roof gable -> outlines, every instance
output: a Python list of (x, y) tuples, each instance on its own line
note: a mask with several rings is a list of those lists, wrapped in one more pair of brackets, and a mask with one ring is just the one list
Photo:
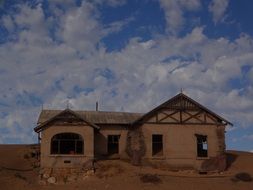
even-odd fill
[(189, 97), (182, 93), (179, 93), (179, 94), (170, 99), (159, 106), (155, 108), (138, 119), (133, 123), (135, 124), (148, 122), (155, 123), (182, 123), (187, 124), (191, 123), (198, 124), (210, 123), (227, 125), (227, 124), (231, 125), (233, 124), (205, 107)]
[(39, 132), (46, 128), (48, 124), (57, 120), (68, 121), (72, 120), (73, 121), (78, 122), (83, 122), (96, 129), (99, 129), (99, 127), (86, 119), (81, 116), (77, 113), (69, 109), (66, 109), (58, 113), (53, 115), (54, 116), (48, 119), (43, 122), (38, 123), (37, 127), (33, 130), (35, 130), (35, 132)]

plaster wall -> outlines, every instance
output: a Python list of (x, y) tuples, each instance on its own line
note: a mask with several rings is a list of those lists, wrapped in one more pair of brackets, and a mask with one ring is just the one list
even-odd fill
[[(141, 126), (143, 134), (146, 147), (146, 153), (144, 158), (149, 159), (153, 159), (164, 160), (173, 167), (178, 167), (193, 168), (198, 169), (203, 161), (211, 157), (214, 157), (219, 155), (221, 151), (220, 148), (222, 142), (220, 140), (217, 135), (217, 127), (223, 127), (225, 126), (207, 125), (184, 125), (162, 124), (144, 124)], [(208, 152), (208, 158), (197, 158), (197, 139), (195, 134), (205, 135), (207, 136)], [(159, 134), (163, 135), (163, 155), (158, 157), (159, 156), (152, 156), (152, 135)]]
[[(79, 167), (85, 162), (90, 159), (94, 157), (94, 130), (95, 129), (90, 126), (86, 125), (78, 126), (70, 126), (72, 125), (66, 126), (67, 125), (62, 126), (58, 125), (59, 126), (51, 126), (47, 128), (41, 132), (41, 167), (44, 168), (71, 168), (79, 166)], [(51, 140), (53, 136), (59, 133), (76, 133), (82, 136), (82, 137), (84, 141), (84, 154), (80, 155), (53, 155), (50, 153), (51, 145)]]
[(125, 158), (129, 157), (127, 156), (125, 151), (127, 138), (127, 133), (128, 131), (126, 127), (125, 126), (115, 125), (102, 125), (104, 126), (99, 126), (101, 127), (99, 131), (95, 135), (95, 155), (99, 157), (108, 154), (108, 146), (107, 148), (108, 142), (108, 135), (118, 135), (120, 136), (119, 141), (119, 157), (121, 158)]

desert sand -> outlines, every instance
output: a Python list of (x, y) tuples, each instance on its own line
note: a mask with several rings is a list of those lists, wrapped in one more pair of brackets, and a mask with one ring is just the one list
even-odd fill
[(39, 184), (39, 168), (36, 164), (36, 156), (32, 155), (34, 148), (32, 145), (0, 145), (0, 190), (20, 190), (24, 189), (28, 190), (32, 189), (41, 190), (47, 189), (62, 190), (73, 189), (77, 190), (86, 189), (98, 189), (122, 190), (127, 189), (131, 190), (138, 189), (164, 189), (168, 190), (173, 189), (178, 190), (182, 189), (186, 190), (210, 190), (220, 189), (239, 190), (253, 190), (253, 153), (234, 151), (227, 151), (228, 156), (229, 166), (227, 170), (220, 174), (200, 174), (195, 171), (180, 171), (176, 170), (172, 171), (162, 167), (155, 167), (147, 165), (141, 167), (133, 166), (126, 161), (118, 160), (106, 160), (97, 162), (97, 169), (94, 175), (89, 176), (84, 179), (64, 183), (50, 184)]

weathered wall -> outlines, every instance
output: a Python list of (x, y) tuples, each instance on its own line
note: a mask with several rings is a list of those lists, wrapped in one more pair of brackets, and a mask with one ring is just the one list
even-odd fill
[[(178, 168), (191, 168), (200, 169), (202, 162), (211, 157), (215, 157), (224, 153), (225, 147), (224, 130), (224, 126), (208, 125), (190, 125), (162, 124), (143, 124), (140, 128), (142, 135), (136, 135), (142, 138), (145, 145), (143, 149), (145, 154), (143, 158), (151, 160), (163, 160), (171, 166)], [(103, 155), (107, 155), (107, 139), (108, 135), (120, 135), (119, 144), (119, 154), (120, 158), (129, 158), (126, 152), (128, 128), (116, 125), (112, 126), (105, 125), (101, 126), (100, 130), (94, 132), (93, 128), (89, 126), (52, 126), (42, 131), (41, 152), (41, 167), (53, 167), (57, 168), (70, 167), (79, 167), (89, 159)], [(70, 132), (80, 134), (84, 140), (84, 155), (50, 155), (50, 145), (51, 139), (54, 135), (63, 132)], [(197, 158), (197, 153), (196, 138), (195, 134), (207, 135), (208, 145), (208, 158)], [(155, 156), (154, 158), (152, 155), (152, 134), (163, 134), (163, 156), (159, 157)], [(64, 163), (64, 160), (71, 160), (70, 164)], [(136, 142), (140, 142), (138, 139)], [(133, 142), (135, 142), (132, 138)]]
[[(164, 159), (170, 165), (174, 167), (185, 167), (189, 168), (191, 167), (199, 169), (202, 162), (210, 157), (214, 157), (220, 155), (221, 151), (221, 146), (224, 145), (224, 138), (222, 143), (217, 134), (217, 130), (218, 126), (212, 125), (177, 125), (169, 124), (171, 125), (165, 124), (145, 124), (141, 126), (144, 138), (146, 145), (146, 153), (144, 158), (151, 159)], [(196, 138), (195, 134), (207, 135), (208, 149), (208, 158), (197, 158), (197, 153)], [(163, 156), (159, 157), (152, 157), (152, 134), (163, 134)]]
[(108, 151), (107, 148), (107, 139), (108, 135), (120, 135), (119, 142), (119, 154), (120, 158), (127, 158), (126, 152), (125, 152), (127, 137), (127, 133), (128, 131), (126, 127), (118, 125), (101, 125), (100, 128), (99, 132), (95, 133), (95, 155), (99, 157), (99, 156), (103, 155), (107, 155)]
[[(88, 126), (69, 126), (63, 125), (65, 126), (51, 126), (42, 131), (41, 138), (41, 167), (44, 168), (49, 168), (53, 167), (55, 168), (74, 167), (79, 167), (85, 162), (90, 159), (94, 157), (94, 128), (91, 127), (87, 125)], [(82, 155), (51, 155), (50, 152), (50, 148), (51, 138), (55, 135), (59, 133), (69, 133), (67, 132), (76, 133), (80, 135), (81, 135), (84, 141), (84, 154)], [(64, 163), (66, 159), (72, 163)]]

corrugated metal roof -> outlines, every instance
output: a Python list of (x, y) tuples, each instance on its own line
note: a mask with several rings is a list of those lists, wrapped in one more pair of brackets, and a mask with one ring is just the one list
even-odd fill
[[(78, 114), (86, 120), (95, 124), (129, 124), (133, 122), (139, 118), (143, 115), (142, 113), (138, 113), (120, 112), (115, 112), (95, 111), (81, 111), (77, 110), (79, 111), (73, 111)], [(38, 119), (38, 124), (43, 123), (47, 121), (58, 114), (64, 110), (42, 110)]]

